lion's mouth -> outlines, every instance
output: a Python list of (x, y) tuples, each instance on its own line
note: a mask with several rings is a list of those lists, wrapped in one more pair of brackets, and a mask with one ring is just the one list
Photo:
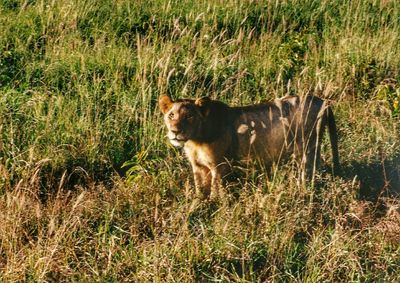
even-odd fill
[(178, 138), (174, 137), (176, 138), (171, 138), (170, 141), (173, 142), (177, 143), (182, 144), (188, 141), (188, 139), (182, 138)]
[(187, 140), (188, 139), (176, 138), (171, 138), (170, 141), (173, 146), (178, 147), (183, 147), (184, 145)]
[(179, 138), (175, 137), (175, 138), (170, 139), (173, 140), (180, 142), (185, 142), (188, 140), (184, 138)]
[(172, 144), (173, 145), (177, 147), (182, 147), (188, 140), (188, 139), (185, 135), (181, 133), (177, 133), (169, 132), (168, 135), (168, 137), (170, 141)]

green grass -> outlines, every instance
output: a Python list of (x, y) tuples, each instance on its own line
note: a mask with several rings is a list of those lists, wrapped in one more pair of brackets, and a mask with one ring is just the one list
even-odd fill
[[(0, 277), (4, 281), (134, 281), (138, 282), (155, 281), (238, 281), (355, 282), (398, 281), (400, 269), (400, 202), (392, 195), (400, 190), (400, 4), (396, 1), (333, 1), (317, 0), (295, 1), (151, 1), (5, 0), (0, 3), (0, 234)], [(298, 170), (284, 165), (272, 176), (253, 168), (227, 190), (227, 199), (215, 204), (194, 202), (192, 177), (188, 163), (180, 152), (167, 143), (161, 115), (156, 107), (159, 94), (168, 94), (174, 97), (196, 97), (207, 95), (233, 105), (253, 103), (289, 94), (313, 93), (332, 101), (338, 124), (343, 175), (335, 179), (328, 175), (317, 176), (318, 184), (314, 189), (300, 183)], [(324, 150), (324, 159), (330, 162), (328, 143)]]

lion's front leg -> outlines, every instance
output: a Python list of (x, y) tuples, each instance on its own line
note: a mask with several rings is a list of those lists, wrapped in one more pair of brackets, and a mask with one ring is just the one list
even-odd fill
[(195, 184), (196, 192), (196, 196), (203, 198), (211, 193), (210, 192), (212, 184), (212, 179), (210, 170), (207, 168), (208, 167), (195, 165), (194, 167), (193, 165), (193, 171)]
[(230, 170), (229, 166), (225, 163), (221, 163), (211, 169), (211, 177), (212, 175), (211, 182), (211, 188), (210, 199), (218, 199), (221, 195), (223, 192), (223, 179), (229, 174)]

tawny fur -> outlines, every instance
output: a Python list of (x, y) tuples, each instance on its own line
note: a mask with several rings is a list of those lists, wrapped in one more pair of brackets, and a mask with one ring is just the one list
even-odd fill
[(196, 100), (184, 99), (172, 101), (170, 97), (164, 95), (159, 97), (159, 106), (164, 115), (164, 120), (168, 130), (168, 137), (174, 146), (183, 146), (186, 154), (192, 166), (197, 193), (202, 195), (211, 193), (212, 198), (217, 196), (223, 177), (230, 173), (230, 161), (248, 162), (256, 160), (268, 166), (294, 155), (308, 177), (314, 174), (315, 169), (319, 167), (320, 159), (321, 140), (326, 127), (328, 128), (331, 142), (333, 166), (334, 171), (339, 171), (339, 160), (335, 120), (330, 106), (321, 99), (314, 96), (307, 96), (303, 98), (295, 96), (287, 96), (267, 103), (241, 107), (230, 107), (222, 102), (205, 97)]

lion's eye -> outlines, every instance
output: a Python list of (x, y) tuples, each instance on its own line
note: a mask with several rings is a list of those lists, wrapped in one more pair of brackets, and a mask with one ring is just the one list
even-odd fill
[(174, 117), (174, 113), (170, 113), (168, 116), (169, 119), (173, 119)]

